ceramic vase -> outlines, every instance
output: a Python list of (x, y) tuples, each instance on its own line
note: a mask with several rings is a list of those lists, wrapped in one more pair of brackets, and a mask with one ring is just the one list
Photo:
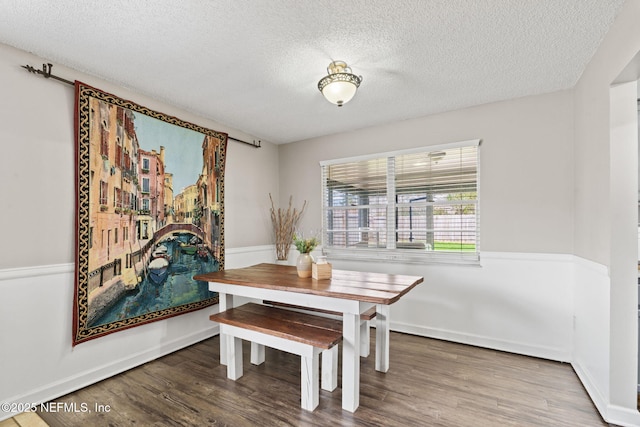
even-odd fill
[(311, 277), (312, 271), (312, 264), (313, 260), (312, 256), (308, 253), (300, 253), (297, 260), (296, 264), (298, 276), (302, 278), (307, 278)]

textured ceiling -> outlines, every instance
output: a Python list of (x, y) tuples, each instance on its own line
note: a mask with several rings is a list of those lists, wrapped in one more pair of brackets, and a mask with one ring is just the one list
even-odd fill
[[(100, 0), (0, 0), (0, 42), (33, 53), (55, 65), (69, 66), (237, 129), (265, 142), (285, 143), (497, 101), (570, 88), (575, 84), (609, 28), (624, 0), (280, 0)], [(325, 100), (316, 87), (331, 60), (343, 60), (364, 80), (354, 99), (340, 109)], [(73, 80), (75, 76), (60, 76)]]

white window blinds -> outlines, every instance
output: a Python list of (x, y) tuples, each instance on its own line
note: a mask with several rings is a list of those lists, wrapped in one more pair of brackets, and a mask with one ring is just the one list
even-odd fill
[(330, 257), (389, 259), (407, 261), (466, 261), (477, 262), (479, 258), (479, 173), (478, 154), (479, 140), (475, 140), (365, 157), (322, 162), (323, 214), (323, 248)]

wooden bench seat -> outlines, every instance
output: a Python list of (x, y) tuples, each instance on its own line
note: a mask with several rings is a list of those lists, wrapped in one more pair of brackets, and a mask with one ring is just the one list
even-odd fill
[(264, 345), (301, 356), (301, 405), (303, 409), (314, 410), (319, 402), (319, 355), (322, 351), (322, 388), (332, 392), (337, 386), (338, 344), (342, 339), (342, 323), (338, 320), (252, 303), (248, 303), (210, 316), (210, 320), (220, 323), (221, 336), (226, 335), (228, 340), (227, 377), (234, 380), (240, 378), (243, 374), (242, 339), (252, 342), (252, 354), (251, 363), (258, 364), (264, 362)]
[[(370, 321), (376, 317), (376, 307), (371, 308), (360, 315), (361, 324), (360, 325), (361, 330), (360, 333), (360, 357), (368, 357), (370, 352)], [(338, 317), (342, 315), (340, 312), (300, 306), (289, 304), (273, 301), (268, 301), (264, 300), (263, 304), (291, 309), (303, 312), (316, 312)]]

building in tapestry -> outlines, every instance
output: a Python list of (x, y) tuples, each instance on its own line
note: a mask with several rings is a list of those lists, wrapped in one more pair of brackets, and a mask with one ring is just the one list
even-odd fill
[(175, 222), (174, 200), (173, 187), (173, 174), (165, 172), (164, 179), (164, 211), (165, 223), (170, 224)]
[(164, 169), (165, 153), (165, 148), (161, 146), (159, 153), (154, 150), (151, 151), (139, 150), (139, 164), (140, 200), (138, 214), (138, 238), (142, 240), (147, 240), (152, 238), (156, 230), (157, 230), (165, 225), (165, 194), (164, 190), (165, 182), (165, 173)]
[(89, 292), (105, 284), (111, 279), (124, 273), (133, 268), (130, 256), (133, 248), (138, 245), (138, 235), (136, 231), (136, 212), (138, 200), (138, 159), (139, 145), (134, 126), (134, 115), (129, 110), (92, 98), (90, 105), (91, 134), (89, 135), (90, 145), (90, 187), (89, 214), (90, 218), (89, 239)]
[(198, 205), (199, 221), (197, 225), (203, 230), (204, 242), (207, 247), (211, 249), (213, 255), (216, 260), (220, 260), (220, 250), (221, 246), (220, 237), (220, 219), (221, 203), (220, 184), (222, 179), (221, 156), (221, 140), (212, 136), (206, 135), (202, 143), (203, 161), (203, 165), (202, 172), (197, 182), (199, 207)]
[(174, 204), (175, 212), (175, 220), (179, 223), (194, 224), (194, 220), (197, 216), (196, 208), (198, 205), (198, 190), (196, 184), (188, 186), (175, 196)]

